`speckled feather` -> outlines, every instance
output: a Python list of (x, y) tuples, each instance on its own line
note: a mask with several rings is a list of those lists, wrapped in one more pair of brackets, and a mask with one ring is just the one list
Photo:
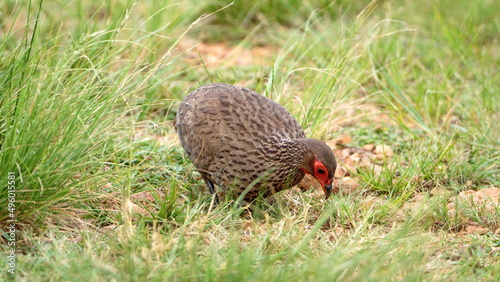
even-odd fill
[[(296, 185), (304, 176), (304, 169), (308, 169), (305, 159), (313, 157), (311, 151), (318, 150), (318, 146), (325, 150), (323, 142), (313, 139), (305, 138), (305, 133), (297, 121), (287, 110), (277, 103), (253, 91), (240, 87), (223, 84), (210, 84), (201, 87), (188, 94), (180, 105), (176, 119), (176, 127), (183, 147), (191, 160), (204, 179), (212, 182), (226, 192), (231, 191), (239, 196), (247, 187), (245, 200), (254, 200), (260, 193), (267, 196)], [(335, 158), (326, 160), (335, 171)], [(333, 155), (330, 149), (328, 154)]]

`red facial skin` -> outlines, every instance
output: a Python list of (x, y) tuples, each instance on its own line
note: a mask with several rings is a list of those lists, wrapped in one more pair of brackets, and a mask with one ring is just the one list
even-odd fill
[(331, 179), (329, 179), (328, 175), (328, 171), (321, 161), (315, 160), (314, 165), (314, 176), (323, 186), (332, 184), (331, 183)]
[[(329, 173), (324, 164), (316, 159), (314, 160), (313, 169), (313, 174), (312, 174), (320, 183), (322, 186), (324, 194), (325, 192), (325, 196), (327, 199), (330, 195), (332, 190), (332, 180), (333, 179), (329, 178)], [(302, 169), (304, 172), (310, 174), (304, 169)]]

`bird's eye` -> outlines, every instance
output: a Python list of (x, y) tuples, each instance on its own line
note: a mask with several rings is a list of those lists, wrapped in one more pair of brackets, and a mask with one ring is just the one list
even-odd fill
[(324, 174), (325, 172), (325, 170), (324, 170), (320, 168), (321, 169), (317, 169), (317, 173), (320, 174)]

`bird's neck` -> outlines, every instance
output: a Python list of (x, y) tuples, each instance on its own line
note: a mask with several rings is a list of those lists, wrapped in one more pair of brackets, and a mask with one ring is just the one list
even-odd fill
[(273, 146), (272, 151), (276, 152), (275, 154), (278, 161), (285, 163), (299, 165), (303, 160), (303, 156), (308, 150), (308, 149), (304, 142), (304, 139), (282, 139), (271, 145)]

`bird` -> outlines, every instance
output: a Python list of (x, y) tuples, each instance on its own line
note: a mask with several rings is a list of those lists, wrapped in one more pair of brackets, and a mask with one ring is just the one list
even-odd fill
[(180, 103), (174, 123), (182, 146), (190, 160), (205, 182), (211, 194), (216, 194), (220, 199), (224, 195), (231, 195), (235, 197), (243, 197), (245, 201), (252, 202), (261, 196), (265, 198), (296, 185), (303, 179), (306, 174), (310, 174), (320, 183), (326, 199), (330, 196), (337, 163), (331, 148), (322, 141), (306, 137), (304, 130), (290, 112), (274, 101), (254, 91), (242, 87), (219, 83), (213, 83), (199, 87), (188, 94)]

